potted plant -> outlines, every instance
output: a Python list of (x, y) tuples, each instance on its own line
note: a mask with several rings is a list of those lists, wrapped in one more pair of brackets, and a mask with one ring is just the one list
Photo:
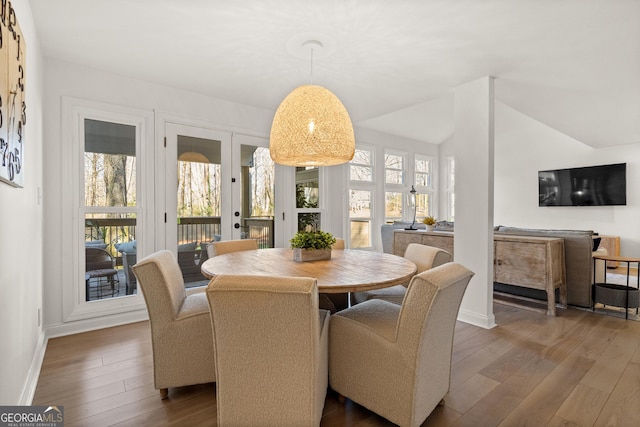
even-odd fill
[(291, 246), (294, 252), (294, 261), (300, 262), (327, 259), (331, 259), (331, 247), (337, 241), (331, 233), (316, 230), (313, 226), (308, 226), (302, 231), (298, 231), (290, 241)]
[(426, 224), (427, 231), (433, 231), (435, 225), (437, 221), (437, 220), (435, 217), (431, 216), (427, 216), (421, 221), (425, 224)]

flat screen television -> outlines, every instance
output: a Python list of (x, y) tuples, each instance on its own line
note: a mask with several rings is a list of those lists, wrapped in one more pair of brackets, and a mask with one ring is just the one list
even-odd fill
[(539, 193), (539, 206), (593, 206), (626, 205), (626, 163), (542, 171), (538, 171)]

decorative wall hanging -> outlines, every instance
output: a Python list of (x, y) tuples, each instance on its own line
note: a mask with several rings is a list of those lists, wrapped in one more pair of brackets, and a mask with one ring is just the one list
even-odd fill
[(15, 10), (9, 1), (1, 0), (0, 19), (0, 180), (17, 187), (24, 187), (24, 132), (26, 121), (25, 86), (26, 64), (26, 46), (24, 38), (17, 20)]

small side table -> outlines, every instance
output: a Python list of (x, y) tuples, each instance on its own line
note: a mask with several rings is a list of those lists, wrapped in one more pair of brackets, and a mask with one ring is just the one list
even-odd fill
[[(599, 303), (621, 307), (625, 307), (625, 319), (628, 319), (628, 312), (629, 308), (636, 308), (636, 315), (640, 306), (640, 273), (637, 278), (636, 288), (630, 285), (630, 272), (631, 264), (635, 263), (640, 271), (640, 258), (635, 258), (605, 255), (593, 255), (594, 266), (593, 301), (593, 309), (595, 312), (595, 304)], [(605, 273), (604, 282), (600, 283), (596, 283), (596, 264), (599, 260), (607, 263), (611, 261), (621, 263), (627, 263), (626, 285), (614, 284), (606, 282), (606, 268)]]

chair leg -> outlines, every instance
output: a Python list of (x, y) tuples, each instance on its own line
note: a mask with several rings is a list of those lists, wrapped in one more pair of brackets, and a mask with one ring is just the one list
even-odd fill
[(159, 390), (160, 391), (160, 395), (162, 400), (168, 399), (168, 388), (164, 388)]

